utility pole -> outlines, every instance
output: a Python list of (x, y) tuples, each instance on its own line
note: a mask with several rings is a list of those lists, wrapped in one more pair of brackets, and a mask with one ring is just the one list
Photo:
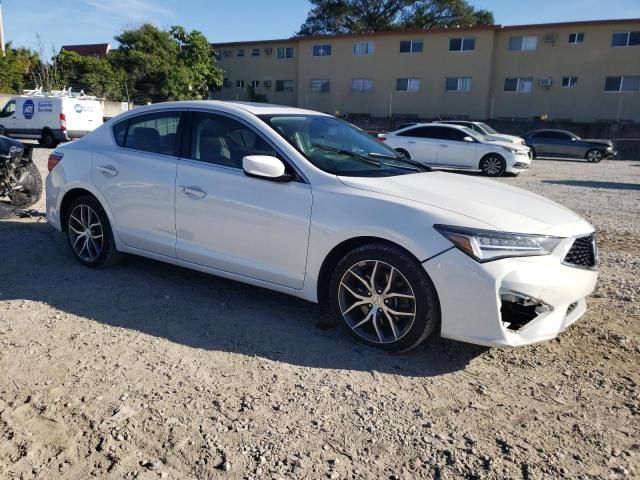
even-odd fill
[(0, 46), (2, 53), (3, 58), (6, 54), (5, 48), (4, 29), (2, 11), (2, 1), (0, 0)]

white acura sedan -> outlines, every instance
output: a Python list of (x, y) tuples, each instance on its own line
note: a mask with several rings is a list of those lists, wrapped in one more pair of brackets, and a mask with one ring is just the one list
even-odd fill
[(530, 148), (525, 145), (493, 140), (465, 126), (441, 123), (417, 124), (388, 133), (378, 135), (379, 139), (406, 157), (429, 166), (444, 168), (481, 170), (487, 176), (496, 177), (508, 173), (516, 175), (528, 169), (530, 165), (532, 156)]
[(202, 101), (167, 103), (143, 107), (114, 118), (84, 138), (57, 148), (50, 156), (47, 183), (47, 214), (50, 224), (66, 234), (71, 251), (81, 263), (92, 268), (110, 265), (123, 253), (135, 254), (282, 292), (314, 302), (324, 302), (355, 337), (367, 344), (395, 351), (413, 348), (435, 331), (448, 338), (490, 346), (518, 346), (552, 339), (585, 313), (585, 299), (595, 287), (597, 259), (593, 228), (576, 214), (538, 195), (491, 181), (433, 171), (397, 155), (395, 151), (342, 120), (317, 112), (269, 105)]

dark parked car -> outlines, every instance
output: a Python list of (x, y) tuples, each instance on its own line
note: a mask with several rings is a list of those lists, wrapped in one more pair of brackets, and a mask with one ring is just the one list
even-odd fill
[(598, 140), (582, 139), (569, 131), (546, 129), (529, 132), (523, 136), (524, 141), (532, 150), (534, 157), (552, 157), (575, 158), (583, 158), (590, 162), (598, 162), (605, 158), (611, 158), (615, 157), (616, 153), (610, 140)]

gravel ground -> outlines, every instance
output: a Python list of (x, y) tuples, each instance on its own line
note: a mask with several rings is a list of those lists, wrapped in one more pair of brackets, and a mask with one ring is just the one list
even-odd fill
[[(350, 341), (341, 328), (328, 328), (320, 307), (276, 293), (131, 256), (114, 268), (96, 271), (83, 268), (72, 258), (63, 238), (37, 216), (0, 220), (3, 255), (0, 264), (0, 478), (142, 478), (330, 478), (447, 479), (638, 478), (640, 474), (640, 257), (640, 162), (607, 161), (594, 165), (581, 162), (536, 160), (528, 173), (502, 181), (543, 194), (579, 212), (597, 227), (601, 254), (601, 278), (584, 317), (558, 339), (544, 344), (512, 350), (486, 349), (435, 338), (406, 355), (388, 355)], [(38, 148), (35, 158), (44, 175), (48, 151)]]

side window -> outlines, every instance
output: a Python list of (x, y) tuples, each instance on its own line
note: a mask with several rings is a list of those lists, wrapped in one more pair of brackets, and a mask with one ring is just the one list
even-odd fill
[(567, 134), (560, 132), (552, 132), (552, 138), (556, 140), (569, 141), (571, 140), (571, 136), (570, 136)]
[(463, 139), (467, 136), (468, 136), (466, 132), (456, 129), (451, 128), (448, 132), (449, 140), (456, 141), (463, 141)]
[[(125, 122), (118, 124), (114, 127), (114, 133), (117, 143), (119, 135), (124, 147), (146, 152), (173, 156), (177, 156), (177, 133), (181, 118), (181, 112), (161, 112), (134, 117)], [(123, 123), (127, 123), (127, 128), (123, 139), (118, 129)]]
[(235, 168), (242, 169), (242, 159), (249, 155), (259, 155), (278, 156), (274, 149), (256, 133), (252, 129), (238, 121), (222, 115), (200, 112), (194, 112), (193, 117), (191, 139), (190, 158), (219, 165)]
[(113, 131), (116, 143), (119, 147), (124, 147), (126, 135), (128, 124), (128, 120), (120, 122), (113, 127)]
[(15, 113), (16, 107), (16, 102), (17, 101), (13, 100), (9, 102), (8, 102), (3, 109), (1, 114), (0, 115), (3, 118), (8, 117)]
[(425, 138), (430, 138), (428, 134), (429, 127), (416, 127), (416, 128), (412, 128), (398, 134), (400, 136), (410, 137)]
[(456, 130), (451, 128), (443, 127), (431, 127), (430, 137), (443, 140), (448, 140), (452, 139), (451, 132), (455, 132)]
[(540, 132), (536, 134), (535, 133), (534, 138), (541, 139), (552, 139), (553, 137), (551, 134), (551, 132)]

